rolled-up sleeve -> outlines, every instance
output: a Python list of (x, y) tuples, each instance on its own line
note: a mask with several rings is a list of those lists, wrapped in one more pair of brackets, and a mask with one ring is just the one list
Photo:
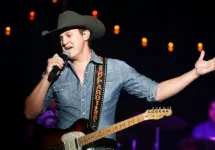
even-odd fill
[[(52, 102), (54, 98), (53, 94), (53, 90), (52, 86), (50, 86), (46, 95), (44, 102), (44, 107), (43, 112), (49, 107)], [(43, 78), (45, 73), (46, 72), (43, 72), (42, 77)]]
[(146, 98), (147, 101), (152, 102), (156, 101), (157, 90), (158, 84), (157, 82), (139, 73), (133, 68), (124, 62), (122, 62), (121, 70), (121, 75), (123, 84), (122, 89), (128, 93), (136, 96), (139, 98)]
[(44, 105), (44, 110), (46, 110), (51, 104), (54, 98), (53, 95), (52, 87), (51, 89), (50, 87), (45, 98)]

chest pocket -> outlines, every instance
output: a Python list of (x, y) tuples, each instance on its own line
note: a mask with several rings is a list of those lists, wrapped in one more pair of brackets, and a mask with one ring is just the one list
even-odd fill
[(114, 82), (119, 82), (120, 80), (120, 78), (118, 74), (113, 71), (111, 73), (110, 71), (107, 75), (106, 82), (112, 83), (111, 82), (113, 83)]
[(104, 103), (106, 103), (106, 106), (110, 106), (113, 101), (115, 98), (116, 95), (118, 98), (118, 95), (120, 91), (120, 86), (119, 88), (120, 84), (119, 85), (120, 81), (120, 78), (118, 74), (117, 76), (117, 74), (113, 72), (109, 72), (107, 75), (106, 84), (105, 95), (105, 99)]
[(71, 94), (72, 92), (71, 83), (65, 83), (54, 87), (54, 94), (56, 98), (56, 102), (57, 102), (59, 106), (64, 106), (71, 102)]

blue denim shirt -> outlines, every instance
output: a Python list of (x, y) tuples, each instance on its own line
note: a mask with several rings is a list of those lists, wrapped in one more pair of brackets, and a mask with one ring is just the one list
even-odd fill
[[(92, 56), (90, 61), (86, 68), (83, 85), (81, 85), (73, 65), (69, 60), (66, 66), (61, 73), (59, 77), (50, 87), (48, 91), (47, 95), (45, 99), (45, 108), (47, 108), (51, 103), (53, 99), (56, 100), (57, 109), (59, 118), (58, 127), (64, 129), (69, 127), (76, 121), (81, 118), (89, 119), (89, 115), (90, 109), (91, 99), (93, 80), (94, 63), (102, 63), (102, 62), (92, 49)], [(158, 83), (140, 74), (133, 68), (127, 64), (123, 61), (115, 59), (109, 58), (107, 60), (107, 70), (106, 87), (104, 97), (102, 112), (98, 129), (102, 129), (107, 126), (114, 124), (116, 104), (117, 104), (121, 89), (130, 94), (136, 95), (139, 98), (145, 98), (149, 101), (155, 101), (156, 94), (157, 90)], [(115, 140), (115, 133), (107, 137)]]

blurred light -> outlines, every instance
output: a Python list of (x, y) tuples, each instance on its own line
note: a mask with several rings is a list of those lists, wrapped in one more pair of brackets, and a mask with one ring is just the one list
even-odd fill
[(52, 3), (57, 3), (59, 1), (57, 0), (52, 0)]
[(200, 53), (203, 49), (203, 44), (201, 42), (197, 44), (197, 49)]
[(98, 11), (96, 10), (94, 10), (93, 12), (92, 10), (92, 14), (93, 16), (97, 16), (98, 15)]
[(119, 25), (115, 25), (114, 28), (114, 30), (120, 30), (120, 26)]
[(113, 31), (114, 29), (114, 34), (119, 34), (120, 32), (120, 26), (119, 25), (115, 25)]
[(120, 33), (120, 30), (114, 30), (114, 34), (116, 34), (116, 35)]
[(174, 46), (173, 42), (169, 42), (168, 45), (168, 51), (171, 52), (174, 50)]
[(5, 31), (5, 35), (9, 36), (11, 33), (10, 31)]
[(29, 16), (29, 20), (33, 21), (35, 18), (34, 16)]
[(142, 40), (142, 42), (145, 42), (143, 43), (148, 42), (147, 38), (143, 37)]
[(140, 44), (144, 47), (145, 47), (149, 44), (147, 42), (143, 42)]
[(209, 139), (213, 141), (215, 141), (215, 137), (210, 137)]
[(31, 11), (29, 15), (29, 20), (33, 21), (35, 18), (35, 12), (33, 11)]
[(35, 12), (33, 11), (31, 11), (29, 15), (31, 16), (35, 16)]
[(92, 11), (92, 16), (95, 18), (99, 17), (98, 16), (98, 12), (99, 11), (96, 10)]
[(136, 150), (136, 139), (133, 139), (132, 142), (132, 150)]
[(143, 37), (141, 40), (141, 43), (143, 47), (146, 47), (148, 45), (148, 41), (147, 38)]
[(11, 28), (9, 26), (5, 28), (5, 35), (9, 36), (11, 33)]
[(7, 31), (11, 31), (11, 29), (8, 25), (8, 28), (7, 26), (5, 30)]

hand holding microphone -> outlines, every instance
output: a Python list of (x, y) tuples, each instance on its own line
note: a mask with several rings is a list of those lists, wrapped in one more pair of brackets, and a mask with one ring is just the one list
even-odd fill
[(48, 63), (46, 71), (49, 76), (48, 77), (48, 81), (51, 82), (60, 72), (64, 66), (66, 61), (68, 60), (71, 54), (70, 55), (70, 51), (66, 50), (62, 53), (62, 54), (61, 58), (58, 54), (55, 54), (52, 58), (48, 59)]

